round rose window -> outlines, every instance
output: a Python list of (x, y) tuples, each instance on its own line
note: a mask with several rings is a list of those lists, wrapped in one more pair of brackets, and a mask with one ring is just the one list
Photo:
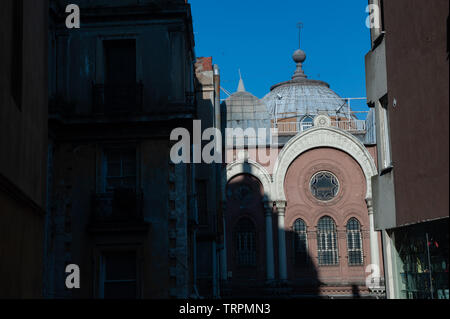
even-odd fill
[(321, 201), (327, 201), (331, 200), (336, 197), (339, 191), (339, 183), (335, 175), (329, 172), (323, 171), (315, 174), (312, 178), (310, 184), (310, 188), (312, 193), (315, 198)]

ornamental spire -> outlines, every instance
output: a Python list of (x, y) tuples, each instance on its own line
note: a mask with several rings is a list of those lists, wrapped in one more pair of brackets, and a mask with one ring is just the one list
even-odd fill
[(242, 78), (241, 72), (239, 68), (239, 75), (240, 79), (239, 81), (238, 90), (236, 91), (241, 92), (246, 92), (243, 79)]

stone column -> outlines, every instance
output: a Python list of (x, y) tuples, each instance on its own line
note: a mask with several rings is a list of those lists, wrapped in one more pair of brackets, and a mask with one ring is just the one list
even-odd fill
[(264, 204), (265, 217), (266, 233), (266, 278), (267, 282), (271, 282), (275, 279), (274, 274), (274, 258), (273, 235), (272, 221), (273, 207), (273, 202), (269, 201), (265, 201)]
[[(371, 264), (376, 266), (378, 270), (380, 270), (379, 248), (378, 241), (378, 234), (375, 230), (374, 221), (374, 214), (372, 200), (371, 198), (367, 198), (366, 201), (369, 217), (369, 223), (370, 231), (369, 229), (370, 244), (370, 248)], [(382, 278), (376, 278), (380, 280)]]
[(278, 220), (278, 234), (279, 256), (279, 277), (281, 281), (287, 281), (287, 263), (286, 250), (285, 227), (285, 217), (286, 201), (277, 201), (276, 206), (277, 206)]

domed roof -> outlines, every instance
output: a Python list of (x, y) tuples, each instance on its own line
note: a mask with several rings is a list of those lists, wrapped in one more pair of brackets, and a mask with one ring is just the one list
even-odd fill
[(227, 128), (240, 128), (244, 129), (249, 128), (270, 127), (270, 116), (267, 111), (266, 106), (260, 99), (248, 92), (242, 91), (238, 91), (226, 99), (223, 104), (226, 109)]
[(308, 79), (302, 69), (302, 64), (306, 58), (306, 54), (301, 50), (294, 51), (293, 59), (297, 66), (296, 70), (291, 80), (277, 84), (271, 87), (271, 91), (262, 99), (266, 105), (267, 109), (270, 114), (277, 114), (277, 118), (296, 117), (301, 117), (307, 115), (316, 115), (323, 112), (331, 116), (337, 116), (344, 117), (348, 116), (348, 106), (345, 100), (341, 98), (333, 91), (329, 88), (329, 84), (322, 81)]
[[(226, 127), (230, 129), (235, 129), (239, 128), (244, 131), (249, 128), (253, 129), (256, 135), (254, 139), (250, 139), (245, 143), (248, 145), (255, 145), (261, 142), (262, 138), (265, 138), (266, 143), (270, 143), (270, 136), (271, 119), (270, 115), (267, 111), (266, 105), (258, 98), (250, 93), (245, 91), (245, 87), (241, 76), (239, 83), (238, 91), (229, 96), (222, 104), (222, 108), (226, 113)], [(231, 137), (227, 136), (227, 146), (234, 145), (239, 142)], [(260, 132), (257, 130), (266, 128), (265, 136), (259, 136)], [(245, 140), (239, 140), (242, 142)]]

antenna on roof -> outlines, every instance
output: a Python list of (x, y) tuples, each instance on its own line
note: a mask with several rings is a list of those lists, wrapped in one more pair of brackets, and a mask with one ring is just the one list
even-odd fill
[(229, 96), (233, 95), (231, 94), (233, 93), (231, 93), (227, 90), (221, 86), (220, 87), (220, 88), (223, 92)]
[(302, 22), (298, 22), (297, 25), (297, 27), (299, 31), (298, 35), (299, 39), (299, 50), (301, 47), (301, 41), (300, 43), (301, 37), (301, 31), (303, 28), (303, 24)]

